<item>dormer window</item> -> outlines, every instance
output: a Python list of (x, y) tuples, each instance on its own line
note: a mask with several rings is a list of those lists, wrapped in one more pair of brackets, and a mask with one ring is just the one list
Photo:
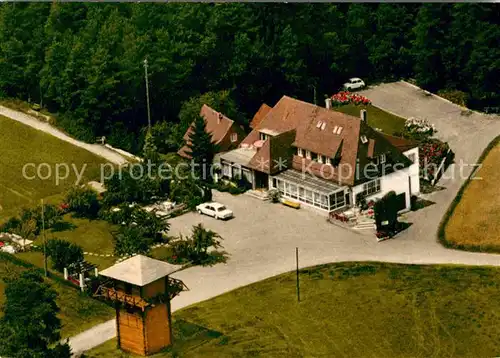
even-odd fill
[(303, 155), (303, 151), (302, 148), (297, 148), (297, 155), (301, 157), (305, 156)]
[(326, 126), (326, 122), (323, 122), (321, 126), (321, 130), (324, 130)]
[(260, 140), (264, 141), (268, 139), (268, 138), (267, 134), (263, 133), (260, 133), (259, 138)]
[(231, 142), (233, 143), (237, 141), (237, 133), (232, 133), (230, 137)]
[(340, 134), (342, 132), (343, 128), (344, 127), (339, 126), (335, 126), (332, 132), (334, 134)]
[(320, 128), (322, 126), (323, 122), (324, 121), (318, 121), (316, 125), (316, 128)]

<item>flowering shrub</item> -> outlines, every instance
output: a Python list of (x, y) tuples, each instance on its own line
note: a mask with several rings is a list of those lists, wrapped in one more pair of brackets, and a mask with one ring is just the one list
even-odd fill
[(436, 131), (434, 125), (430, 123), (425, 119), (411, 117), (406, 120), (405, 125), (405, 136), (408, 137), (417, 139), (420, 138), (420, 139), (432, 136)]
[(447, 154), (449, 149), (449, 145), (436, 139), (432, 139), (434, 140), (429, 140), (421, 144), (419, 148), (419, 167), (422, 174), (423, 172), (423, 177), (431, 180), (435, 177), (435, 172), (443, 159), (445, 158)]
[(347, 104), (352, 103), (356, 105), (370, 105), (371, 101), (367, 98), (363, 96), (349, 92), (350, 91), (342, 91), (335, 94), (331, 96), (333, 105), (343, 105)]

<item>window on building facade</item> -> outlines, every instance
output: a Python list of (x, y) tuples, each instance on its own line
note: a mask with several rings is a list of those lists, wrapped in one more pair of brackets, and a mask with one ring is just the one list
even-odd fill
[(324, 156), (322, 155), (318, 155), (318, 163), (323, 163), (324, 161)]
[(266, 134), (262, 133), (260, 133), (259, 138), (264, 141), (267, 140), (268, 136)]
[(330, 199), (329, 197), (330, 203), (329, 210), (331, 211), (342, 207), (346, 205), (345, 198), (345, 191), (341, 191), (330, 195)]
[(328, 157), (326, 157), (325, 160), (325, 164), (330, 165), (331, 165), (331, 159)]
[(297, 148), (297, 155), (301, 157), (303, 157), (303, 152), (302, 148)]
[(380, 163), (382, 164), (386, 162), (386, 154), (381, 154), (380, 157)]
[(223, 176), (230, 178), (231, 176), (231, 166), (228, 164), (227, 163), (223, 163)]
[(230, 137), (231, 142), (236, 142), (237, 140), (237, 133), (232, 133)]
[(309, 204), (312, 204), (313, 202), (313, 192), (311, 190), (305, 189), (305, 202)]
[(380, 181), (380, 179), (376, 179), (374, 180), (363, 184), (363, 192), (361, 193), (364, 197), (380, 192), (381, 188)]
[(306, 150), (306, 157), (307, 159), (311, 159), (311, 152), (308, 150)]

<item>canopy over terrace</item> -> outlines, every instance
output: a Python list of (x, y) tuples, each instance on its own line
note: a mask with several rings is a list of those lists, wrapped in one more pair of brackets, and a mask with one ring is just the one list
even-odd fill
[(248, 168), (250, 162), (254, 155), (256, 154), (257, 150), (253, 148), (240, 148), (224, 153), (219, 156), (222, 168), (222, 172), (225, 177), (232, 178), (237, 177), (242, 175), (246, 178), (249, 183), (253, 183), (253, 177), (251, 172)]
[(293, 169), (289, 169), (273, 177), (272, 178), (273, 187), (278, 189), (284, 197), (295, 199), (303, 203), (328, 211), (336, 210), (349, 204), (346, 200), (346, 194), (348, 197), (348, 187), (338, 185), (333, 182), (313, 176), (307, 173), (298, 171)]

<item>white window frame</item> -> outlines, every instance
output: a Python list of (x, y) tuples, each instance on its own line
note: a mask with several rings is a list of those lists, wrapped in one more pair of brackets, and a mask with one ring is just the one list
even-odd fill
[(230, 138), (231, 142), (233, 143), (237, 141), (238, 140), (238, 136), (237, 133), (231, 133)]
[(305, 156), (304, 155), (302, 148), (297, 148), (297, 155), (301, 157)]
[(325, 160), (325, 164), (328, 165), (332, 165), (331, 160), (331, 158), (330, 157), (326, 157)]
[(416, 161), (416, 155), (415, 153), (412, 153), (408, 154), (407, 158), (413, 163), (417, 162)]
[(363, 190), (362, 192), (364, 197), (367, 197), (377, 193), (381, 191), (381, 187), (380, 178), (367, 182), (363, 184)]
[(380, 157), (380, 163), (382, 164), (386, 162), (386, 154), (381, 154)]
[(311, 151), (307, 150), (306, 151), (306, 157), (307, 159), (311, 159)]
[(259, 135), (260, 140), (264, 141), (268, 139), (268, 138), (267, 134), (260, 132)]
[(318, 154), (317, 159), (318, 163), (322, 163), (324, 162), (323, 158), (324, 156), (320, 154)]

